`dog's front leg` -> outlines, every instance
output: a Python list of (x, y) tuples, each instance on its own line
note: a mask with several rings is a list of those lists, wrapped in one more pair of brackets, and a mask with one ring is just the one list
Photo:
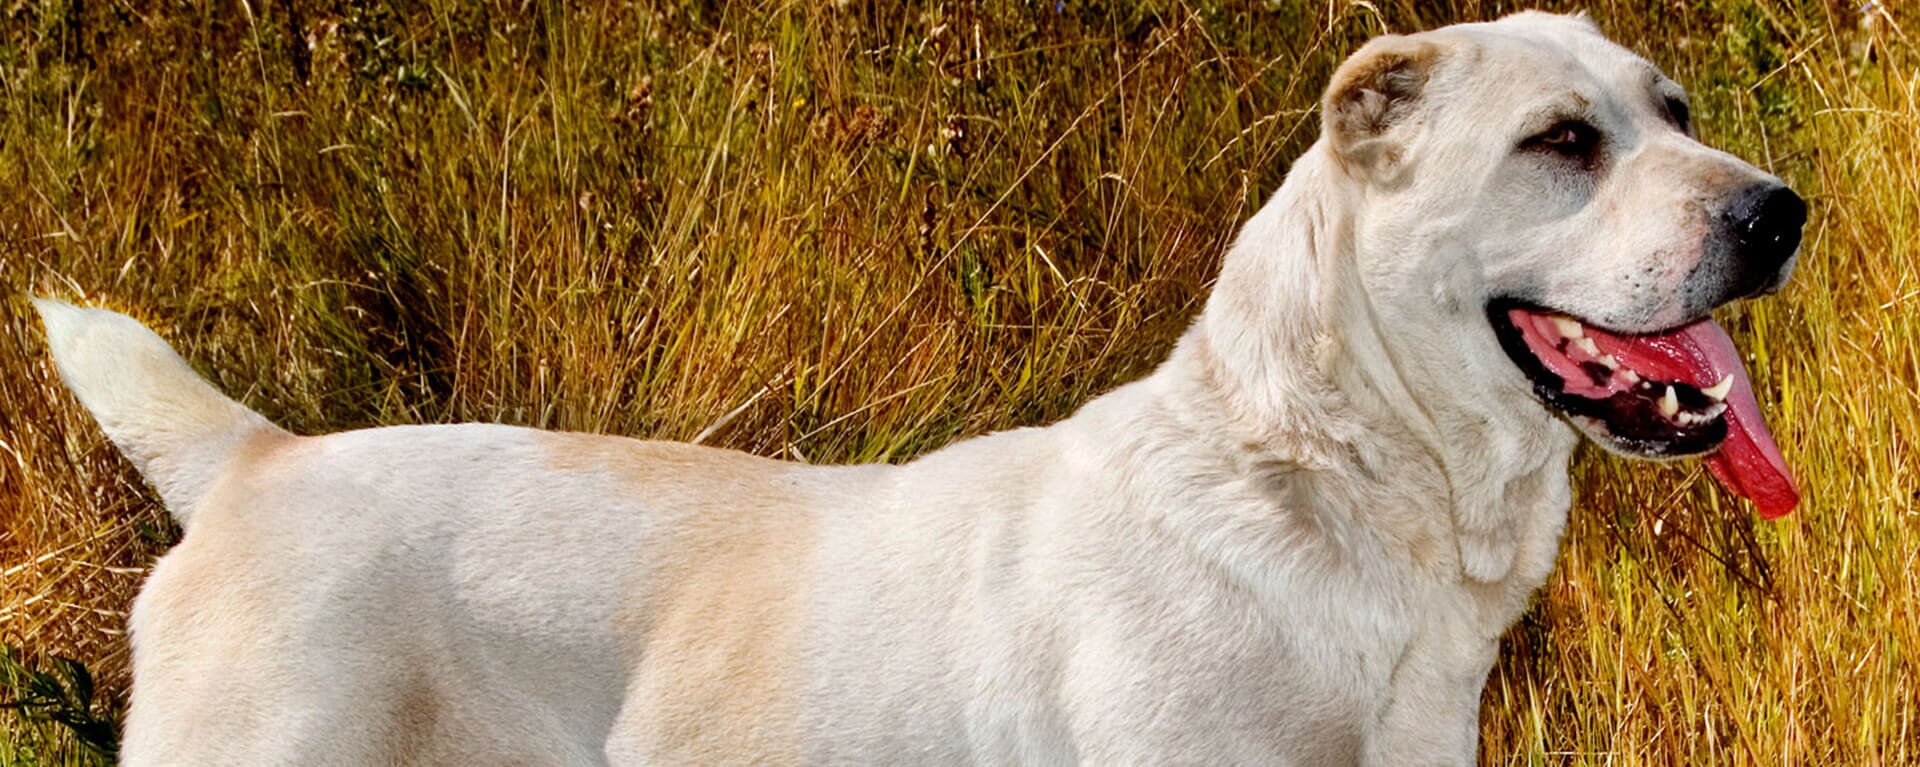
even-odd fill
[(1477, 758), (1479, 705), (1484, 684), (1498, 653), (1498, 638), (1478, 638), (1475, 631), (1457, 616), (1432, 614), (1398, 662), (1392, 675), (1388, 694), (1367, 736), (1364, 764), (1377, 767), (1425, 765), (1472, 765)]

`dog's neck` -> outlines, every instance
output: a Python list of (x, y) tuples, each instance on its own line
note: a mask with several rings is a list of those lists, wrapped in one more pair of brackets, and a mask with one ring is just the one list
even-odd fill
[(1393, 314), (1371, 296), (1359, 273), (1354, 217), (1363, 200), (1320, 144), (1295, 164), (1284, 186), (1246, 225), (1227, 258), (1209, 304), (1160, 372), (1170, 406), (1231, 436), (1232, 444), (1254, 446), (1295, 467), (1381, 477), (1379, 497), (1356, 499), (1352, 514), (1421, 518), (1426, 529), (1407, 531), (1409, 549), (1433, 548), (1433, 536), (1451, 539), (1450, 553), (1429, 564), (1476, 583), (1512, 583), (1524, 598), (1549, 572), (1569, 500), (1566, 468), (1576, 437), (1523, 392), (1493, 393), (1473, 379), (1471, 367), (1431, 365), (1436, 334), (1459, 333), (1459, 327), (1394, 327)]

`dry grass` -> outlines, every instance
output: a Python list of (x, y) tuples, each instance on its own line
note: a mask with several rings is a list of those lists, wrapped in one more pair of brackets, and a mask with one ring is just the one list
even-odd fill
[[(50, 1), (0, 13), (0, 285), (113, 303), (148, 318), (223, 388), (295, 430), (323, 431), (394, 422), (479, 420), (705, 441), (806, 461), (901, 460), (965, 434), (1051, 419), (1152, 365), (1198, 305), (1225, 241), (1315, 134), (1314, 97), (1333, 63), (1372, 32), (1498, 15), (1496, 3), (1417, 4), (968, 3), (554, 8), (435, 1), (387, 11), (299, 4), (141, 10)], [(1911, 246), (1920, 212), (1920, 53), (1892, 15), (1773, 0), (1704, 3), (1602, 0), (1594, 14), (1692, 88), (1707, 137), (1789, 177), (1816, 208), (1803, 268), (1784, 297), (1741, 315), (1759, 384), (1809, 501), (1786, 523), (1762, 526), (1699, 478), (1699, 466), (1658, 467), (1582, 458), (1583, 495), (1559, 571), (1510, 643), (1486, 696), (1486, 761), (1493, 764), (1917, 763), (1913, 558), (1920, 547), (1914, 435), (1920, 434), (1920, 257)], [(114, 687), (124, 683), (123, 614), (141, 571), (175, 534), (147, 491), (53, 382), (22, 301), (5, 300), (0, 317), (0, 640), (87, 660)], [(0, 764), (77, 762), (72, 745), (48, 729), (6, 719)]]

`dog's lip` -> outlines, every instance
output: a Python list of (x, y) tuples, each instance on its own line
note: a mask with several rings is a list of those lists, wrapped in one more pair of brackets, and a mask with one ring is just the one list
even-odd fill
[[(1600, 398), (1649, 382), (1672, 386), (1684, 406), (1703, 408), (1711, 401), (1723, 401), (1733, 374), (1745, 371), (1718, 369), (1690, 360), (1677, 365), (1671, 355), (1656, 348), (1671, 339), (1692, 333), (1702, 326), (1713, 325), (1709, 317), (1698, 318), (1657, 330), (1623, 332), (1589, 321), (1574, 313), (1518, 302), (1494, 306), (1493, 320), (1503, 320), (1524, 337), (1523, 351), (1534, 360), (1540, 361), (1549, 373), (1567, 382), (1567, 393)], [(1710, 392), (1706, 399), (1693, 395)]]
[(1628, 338), (1642, 338), (1666, 335), (1686, 328), (1702, 320), (1710, 319), (1711, 315), (1707, 313), (1686, 317), (1670, 325), (1654, 328), (1627, 329), (1591, 320), (1575, 312), (1551, 307), (1519, 298), (1503, 297), (1490, 300), (1487, 304), (1490, 316), (1496, 313), (1504, 314), (1510, 310), (1517, 309), (1532, 313), (1564, 317), (1578, 322), (1587, 329), (1596, 330), (1606, 334)]

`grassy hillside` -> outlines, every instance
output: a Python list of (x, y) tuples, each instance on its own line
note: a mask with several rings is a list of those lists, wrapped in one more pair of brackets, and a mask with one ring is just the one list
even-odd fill
[[(707, 442), (810, 462), (903, 460), (964, 435), (1058, 418), (1095, 393), (1150, 369), (1200, 304), (1226, 241), (1316, 135), (1315, 99), (1333, 64), (1371, 34), (1495, 16), (1513, 8), (1498, 2), (946, 2), (911, 8), (864, 2), (553, 7), (432, 1), (376, 10), (298, 2), (126, 5), (41, 0), (0, 9), (0, 286), (116, 305), (148, 320), (225, 390), (296, 431), (325, 431), (398, 422), (490, 421)], [(1907, 15), (1872, 4), (1598, 0), (1585, 6), (1612, 32), (1690, 86), (1704, 137), (1787, 177), (1814, 207), (1801, 269), (1782, 298), (1725, 317), (1754, 359), (1754, 378), (1808, 499), (1793, 518), (1765, 525), (1705, 481), (1699, 464), (1628, 465), (1591, 453), (1579, 459), (1580, 499), (1559, 570), (1510, 642), (1485, 697), (1485, 761), (1490, 764), (1920, 764), (1916, 551), (1920, 551), (1920, 269), (1920, 62)], [(0, 298), (0, 638), (45, 672), (70, 655), (100, 678), (94, 716), (111, 716), (125, 680), (124, 612), (143, 570), (177, 535), (151, 494), (54, 382), (24, 300)], [(0, 711), (0, 764), (71, 764), (91, 758), (64, 727)], [(33, 693), (10, 656), (0, 658), (1, 701)]]

